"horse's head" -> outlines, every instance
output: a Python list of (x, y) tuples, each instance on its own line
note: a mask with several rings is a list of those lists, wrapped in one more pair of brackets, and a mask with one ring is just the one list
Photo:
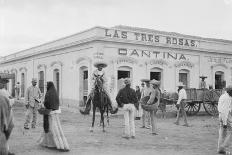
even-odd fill
[(94, 75), (95, 77), (95, 83), (94, 81), (95, 88), (100, 89), (104, 88), (103, 87), (103, 75), (100, 76)]

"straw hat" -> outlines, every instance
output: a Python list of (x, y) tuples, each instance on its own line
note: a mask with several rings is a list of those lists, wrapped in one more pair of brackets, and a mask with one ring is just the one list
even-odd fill
[(95, 62), (94, 65), (97, 69), (100, 65), (103, 69), (104, 68), (107, 67), (107, 63), (105, 62)]
[(200, 76), (200, 78), (204, 79), (208, 77), (206, 76), (202, 76), (204, 75)]
[(154, 79), (150, 81), (150, 84), (159, 85), (160, 83), (160, 81), (158, 81)]
[(32, 78), (32, 82), (37, 82), (37, 79), (36, 78)]
[(150, 82), (150, 80), (148, 79), (141, 79), (141, 82)]
[(129, 78), (126, 78), (124, 81), (125, 85), (131, 84), (131, 82)]
[(180, 87), (183, 86), (181, 87), (185, 86), (183, 83), (183, 82), (180, 82), (176, 85), (179, 87)]

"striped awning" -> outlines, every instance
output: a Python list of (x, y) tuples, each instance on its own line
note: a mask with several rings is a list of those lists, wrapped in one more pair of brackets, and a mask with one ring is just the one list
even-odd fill
[(16, 76), (14, 74), (4, 73), (0, 73), (0, 79), (12, 79)]

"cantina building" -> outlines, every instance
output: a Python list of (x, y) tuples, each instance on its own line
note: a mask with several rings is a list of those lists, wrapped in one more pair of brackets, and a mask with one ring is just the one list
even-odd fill
[(214, 89), (222, 89), (224, 86), (232, 84), (232, 41), (226, 40), (200, 37), (181, 34), (177, 33), (160, 31), (148, 29), (124, 26), (116, 26), (111, 28), (101, 27), (96, 27), (80, 32), (76, 34), (21, 51), (0, 58), (0, 72), (15, 75), (9, 81), (7, 88), (10, 93), (14, 94), (14, 87), (17, 81), (21, 83), (21, 97), (24, 97), (26, 88), (31, 85), (31, 78), (38, 78), (38, 86), (43, 93), (46, 91), (46, 81), (53, 81), (55, 85), (62, 103), (69, 106), (78, 106), (86, 99), (87, 95), (91, 88), (91, 75), (95, 68), (93, 64), (97, 61), (102, 61), (107, 62), (108, 66), (104, 68), (107, 79), (107, 84), (112, 100), (115, 101), (115, 97), (119, 89), (123, 87), (123, 79), (129, 77), (132, 81), (132, 87), (142, 84), (140, 79), (144, 78), (161, 80), (161, 90), (172, 91), (176, 91), (178, 82), (181, 81), (185, 84), (187, 88), (199, 88), (200, 76), (207, 76), (206, 81), (207, 86), (212, 85)]

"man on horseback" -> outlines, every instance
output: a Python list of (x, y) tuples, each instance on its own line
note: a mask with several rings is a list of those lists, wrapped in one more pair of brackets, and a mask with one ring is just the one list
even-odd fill
[(105, 75), (105, 70), (104, 72), (103, 68), (107, 67), (107, 64), (103, 62), (96, 62), (95, 64), (94, 62), (94, 66), (98, 69), (94, 70), (94, 71), (92, 75), (92, 79), (91, 77), (92, 82), (91, 91), (86, 101), (85, 109), (84, 111), (80, 110), (81, 113), (85, 115), (90, 113), (91, 107), (91, 101), (93, 97), (94, 93), (95, 86), (96, 84), (96, 80), (99, 79), (101, 80), (102, 84), (102, 91), (108, 96), (109, 102), (109, 109), (112, 114), (117, 112), (115, 111), (113, 111), (112, 103), (110, 99), (110, 96), (107, 89), (107, 79)]

